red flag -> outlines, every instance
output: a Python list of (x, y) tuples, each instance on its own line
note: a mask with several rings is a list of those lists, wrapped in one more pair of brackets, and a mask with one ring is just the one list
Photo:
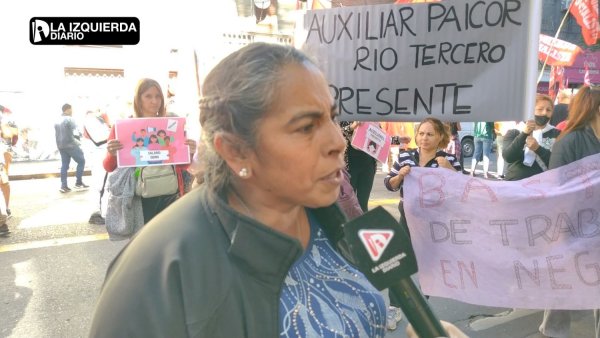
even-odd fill
[(591, 84), (590, 76), (588, 66), (589, 65), (585, 64), (584, 85), (590, 86)]
[(548, 96), (552, 97), (553, 98), (555, 93), (554, 88), (556, 85), (556, 75), (555, 66), (551, 66), (550, 69), (550, 78), (548, 81)]
[(570, 13), (575, 17), (577, 22), (581, 27), (583, 37), (586, 44), (591, 46), (595, 44), (600, 37), (600, 30), (598, 0), (574, 0), (570, 8)]
[(577, 56), (582, 50), (580, 47), (574, 44), (542, 34), (540, 34), (539, 39), (538, 59), (543, 62), (546, 58), (548, 56), (547, 64), (553, 66), (571, 66), (574, 62)]
[(556, 73), (555, 77), (555, 81), (558, 82), (558, 86), (559, 90), (565, 89), (564, 88), (564, 67), (560, 66), (558, 66), (554, 68)]
[(550, 97), (554, 97), (555, 91), (554, 92), (555, 82), (555, 67), (553, 66), (551, 66), (550, 74), (549, 79), (548, 90), (548, 94)]
[(564, 88), (563, 79), (564, 71), (564, 67), (560, 66), (552, 66), (551, 69), (549, 81), (549, 85), (548, 94), (550, 97), (554, 98), (556, 93), (555, 88), (556, 90), (556, 86), (558, 83), (559, 90)]

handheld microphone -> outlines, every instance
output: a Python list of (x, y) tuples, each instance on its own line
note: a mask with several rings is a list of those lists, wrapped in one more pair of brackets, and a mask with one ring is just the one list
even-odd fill
[(356, 218), (344, 225), (345, 238), (360, 270), (378, 290), (389, 289), (394, 291), (399, 297), (402, 310), (420, 338), (426, 338), (447, 337), (448, 335), (426, 301), (424, 297), (411, 278), (418, 270), (416, 259), (408, 234), (399, 224), (383, 207), (380, 206)]

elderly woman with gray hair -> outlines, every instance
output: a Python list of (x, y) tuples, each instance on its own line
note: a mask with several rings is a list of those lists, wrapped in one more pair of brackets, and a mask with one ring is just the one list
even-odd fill
[(341, 182), (345, 144), (336, 120), (337, 111), (322, 72), (303, 54), (290, 47), (257, 43), (238, 50), (221, 61), (205, 79), (200, 107), (203, 140), (205, 144), (205, 182), (153, 219), (110, 265), (93, 319), (90, 335), (94, 337), (136, 336), (145, 337), (327, 337), (382, 337), (385, 332), (385, 305), (381, 295), (354, 266), (348, 263), (350, 253), (344, 251), (342, 223), (346, 220), (336, 204)]

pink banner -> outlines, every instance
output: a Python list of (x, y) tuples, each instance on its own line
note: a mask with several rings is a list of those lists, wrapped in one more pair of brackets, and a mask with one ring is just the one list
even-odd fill
[(180, 164), (189, 163), (190, 159), (188, 147), (185, 143), (185, 118), (181, 117), (167, 117), (163, 118), (136, 118), (120, 120), (116, 121), (115, 126), (116, 138), (125, 146), (117, 154), (117, 161), (118, 167), (133, 167), (154, 165), (175, 164)]
[(600, 153), (519, 181), (493, 181), (470, 177), (450, 170), (413, 167), (404, 182), (404, 208), (419, 269), (419, 280), (424, 294), (446, 297), (469, 303), (497, 307), (541, 309), (545, 308), (578, 310), (600, 308), (600, 160)]
[(600, 83), (600, 51), (593, 52), (589, 51), (585, 51), (579, 54), (571, 67), (565, 67), (565, 78), (569, 80), (570, 83), (583, 83), (584, 76), (585, 72), (585, 66), (588, 65), (591, 83)]

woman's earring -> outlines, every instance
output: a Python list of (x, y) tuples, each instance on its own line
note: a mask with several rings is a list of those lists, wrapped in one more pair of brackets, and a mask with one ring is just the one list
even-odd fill
[(247, 168), (244, 168), (240, 169), (240, 170), (238, 174), (241, 178), (245, 178), (248, 177), (249, 173), (248, 169)]

